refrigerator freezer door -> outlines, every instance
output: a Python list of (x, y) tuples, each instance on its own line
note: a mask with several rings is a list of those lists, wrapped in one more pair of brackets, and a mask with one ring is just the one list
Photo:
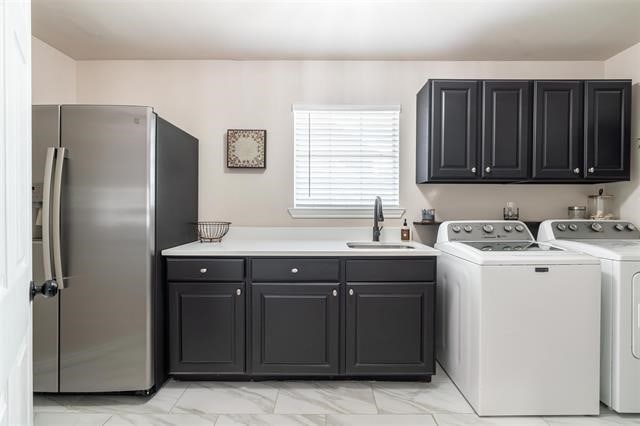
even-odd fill
[[(44, 264), (46, 259), (49, 275), (51, 270), (51, 257), (50, 250), (46, 250), (47, 256), (43, 255), (42, 225), (49, 225), (49, 217), (44, 214), (43, 210), (44, 206), (45, 166), (47, 154), (51, 155), (47, 179), (51, 183), (54, 150), (59, 147), (59, 135), (60, 109), (58, 105), (39, 105), (33, 106), (32, 115), (32, 175), (33, 197), (33, 236), (34, 240), (32, 244), (33, 280), (37, 283), (42, 283), (45, 279)], [(37, 297), (33, 303), (33, 386), (35, 392), (58, 392), (59, 381), (58, 376), (58, 317), (59, 297), (49, 298)]]
[(61, 142), (70, 153), (65, 165), (62, 200), (62, 261), (68, 283), (60, 298), (60, 392), (102, 392), (147, 390), (154, 386), (152, 374), (151, 295), (154, 231), (155, 114), (147, 107), (69, 105), (61, 107)]

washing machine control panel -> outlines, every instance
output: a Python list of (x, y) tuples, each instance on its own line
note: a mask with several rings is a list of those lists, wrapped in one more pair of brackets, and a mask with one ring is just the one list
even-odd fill
[(449, 241), (471, 241), (494, 240), (517, 241), (529, 241), (533, 239), (528, 229), (524, 223), (517, 221), (493, 221), (471, 222), (454, 222), (449, 223), (447, 231)]
[(551, 223), (551, 228), (556, 239), (640, 239), (640, 232), (635, 225), (627, 221), (607, 220), (597, 221), (599, 220), (572, 220), (568, 221), (555, 221)]

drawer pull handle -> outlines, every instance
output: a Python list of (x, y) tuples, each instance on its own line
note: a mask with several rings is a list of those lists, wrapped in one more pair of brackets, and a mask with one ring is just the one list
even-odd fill
[(352, 296), (354, 295), (354, 290), (352, 289), (349, 290), (349, 295)]
[(332, 289), (332, 294), (334, 297), (337, 296), (338, 293), (336, 289), (334, 289), (333, 291)]
[(200, 270), (200, 274), (201, 273), (203, 274), (207, 272), (207, 268), (201, 268)]
[(236, 295), (240, 296), (242, 294), (242, 290), (238, 288), (236, 291)]
[(292, 268), (291, 271), (291, 273), (295, 273), (294, 274), (298, 273), (298, 268)]

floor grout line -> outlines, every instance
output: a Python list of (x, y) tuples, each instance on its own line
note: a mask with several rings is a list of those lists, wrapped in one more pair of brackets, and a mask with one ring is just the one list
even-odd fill
[(374, 386), (372, 382), (369, 382), (369, 386), (370, 386), (374, 403), (378, 415), (382, 414), (378, 405), (377, 399), (375, 393)]
[[(174, 402), (168, 412), (168, 414), (175, 414), (177, 413), (173, 413), (173, 410), (182, 397), (183, 397), (187, 390), (188, 389), (191, 387), (191, 383), (186, 383), (186, 385), (184, 389), (180, 395)], [(217, 418), (216, 421), (217, 423)]]
[(277, 414), (275, 412), (275, 410), (277, 406), (278, 400), (280, 396), (281, 388), (280, 384), (278, 384), (277, 389), (276, 397), (274, 401), (273, 410), (272, 409), (273, 414)]

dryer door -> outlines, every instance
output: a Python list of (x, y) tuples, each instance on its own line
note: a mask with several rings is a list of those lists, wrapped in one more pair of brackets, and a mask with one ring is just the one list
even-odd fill
[(632, 349), (634, 357), (640, 359), (640, 273), (638, 273), (633, 276), (632, 281), (632, 304), (633, 302), (632, 311), (633, 312), (632, 319)]

